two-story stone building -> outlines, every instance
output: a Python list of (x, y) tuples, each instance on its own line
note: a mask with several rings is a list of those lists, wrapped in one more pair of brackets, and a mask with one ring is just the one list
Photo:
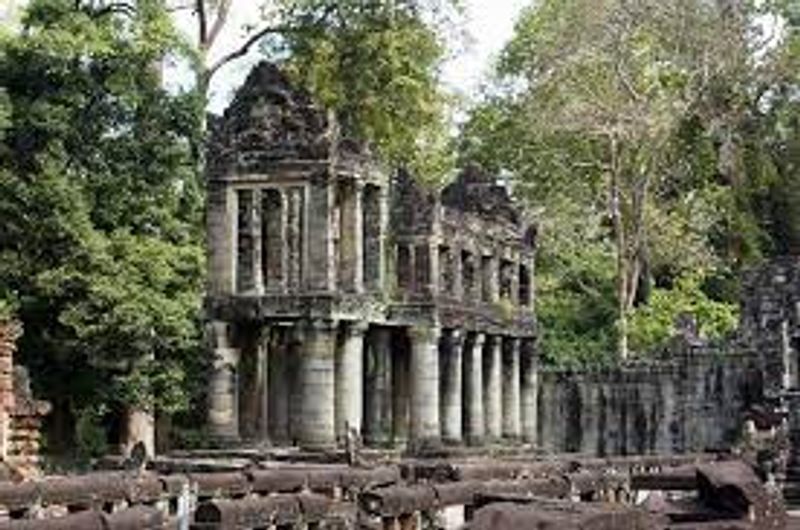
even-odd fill
[(209, 427), (217, 437), (324, 448), (343, 441), (350, 428), (360, 432), (368, 445), (439, 442), (480, 444), (500, 440), (533, 440), (536, 430), (535, 322), (533, 308), (535, 231), (513, 204), (505, 187), (476, 168), (468, 168), (439, 193), (420, 186), (406, 173), (383, 168), (356, 143), (340, 136), (335, 120), (268, 63), (255, 68), (223, 116), (213, 124), (208, 177), (209, 290), (206, 304), (215, 363), (210, 392)]

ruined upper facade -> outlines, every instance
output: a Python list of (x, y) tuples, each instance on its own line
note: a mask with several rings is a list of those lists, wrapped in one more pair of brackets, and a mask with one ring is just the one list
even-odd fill
[(207, 308), (216, 362), (210, 393), (209, 425), (216, 436), (325, 447), (360, 433), (369, 444), (442, 441), (480, 443), (487, 439), (532, 437), (535, 430), (535, 398), (533, 285), (535, 232), (495, 178), (471, 167), (440, 192), (424, 189), (407, 173), (382, 168), (359, 143), (342, 137), (331, 114), (318, 107), (304, 91), (296, 89), (276, 67), (264, 63), (254, 69), (224, 115), (214, 123), (208, 161), (209, 290)]

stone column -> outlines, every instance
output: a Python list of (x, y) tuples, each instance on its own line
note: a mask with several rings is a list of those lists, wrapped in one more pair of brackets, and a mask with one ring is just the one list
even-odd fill
[(445, 442), (458, 444), (462, 442), (463, 437), (462, 420), (462, 359), (463, 333), (459, 330), (446, 330), (442, 342), (442, 352), (443, 358), (441, 364), (443, 368), (442, 379), (442, 402), (441, 406), (442, 424), (442, 437)]
[(537, 435), (538, 423), (538, 361), (535, 349), (535, 340), (531, 338), (522, 339), (520, 350), (521, 372), (521, 413), (522, 435), (525, 442), (534, 444), (539, 442)]
[(255, 295), (263, 295), (265, 290), (265, 282), (263, 264), (262, 260), (263, 254), (263, 232), (262, 197), (262, 193), (260, 189), (253, 189), (253, 205), (251, 217), (251, 235), (253, 243), (253, 269), (254, 289)]
[(461, 300), (464, 298), (463, 277), (462, 249), (455, 245), (450, 250), (452, 257), (453, 268), (452, 272), (453, 276), (453, 297), (457, 300)]
[(324, 320), (310, 320), (305, 323), (305, 341), (298, 371), (298, 385), (299, 405), (298, 416), (291, 419), (297, 427), (297, 436), (299, 445), (310, 448), (323, 448), (335, 445), (335, 362), (334, 355), (336, 322)]
[(280, 291), (285, 292), (289, 291), (292, 284), (292, 269), (290, 261), (290, 238), (293, 233), (293, 228), (289, 224), (294, 218), (290, 215), (290, 211), (294, 205), (294, 201), (291, 201), (289, 192), (285, 189), (281, 187), (280, 192), (280, 201), (282, 205), (280, 218), (281, 238), (281, 248), (280, 252), (281, 256), (281, 269), (282, 273), (280, 285)]
[(210, 380), (208, 420), (210, 433), (213, 437), (234, 440), (239, 438), (238, 413), (238, 365), (240, 354), (239, 350), (232, 347), (230, 340), (230, 325), (225, 322), (217, 321), (210, 324), (211, 337), (213, 345), (212, 352), (214, 356), (212, 372)]
[(308, 255), (307, 287), (313, 291), (330, 291), (334, 289), (336, 284), (335, 255), (335, 239), (332, 228), (335, 221), (334, 216), (336, 212), (334, 201), (333, 185), (330, 181), (330, 175), (322, 174), (314, 178), (309, 189), (309, 204), (305, 235)]
[(236, 193), (233, 188), (222, 182), (210, 182), (208, 188), (207, 238), (209, 243), (208, 264), (209, 290), (211, 295), (229, 294), (235, 291), (235, 277), (237, 208)]
[(393, 424), (392, 435), (392, 442), (395, 447), (406, 445), (409, 437), (410, 417), (410, 393), (411, 389), (410, 374), (410, 351), (406, 348), (395, 347), (392, 351), (392, 420)]
[(408, 328), (411, 345), (411, 440), (415, 443), (440, 441), (441, 431), (439, 413), (439, 329), (435, 327), (419, 327)]
[(511, 287), (510, 300), (512, 304), (515, 308), (520, 305), (519, 290), (520, 281), (519, 274), (519, 259), (513, 258), (511, 264)]
[(485, 301), (491, 303), (498, 301), (500, 297), (499, 293), (500, 289), (499, 275), (500, 259), (495, 255), (481, 256), (481, 269), (483, 269), (483, 261), (487, 260), (487, 271), (481, 271), (482, 279), (484, 283), (482, 288), (488, 295)]
[(294, 328), (282, 327), (276, 330), (277, 336), (274, 350), (270, 352), (269, 367), (269, 385), (271, 396), (269, 407), (270, 440), (276, 444), (289, 444), (291, 439), (289, 425), (290, 421), (291, 385), (292, 370), (290, 369), (291, 355), (294, 348), (293, 344), (298, 333)]
[(269, 358), (273, 344), (273, 336), (271, 327), (265, 326), (262, 330), (258, 340), (256, 366), (256, 393), (258, 401), (257, 412), (258, 410), (258, 436), (261, 442), (265, 443), (269, 441), (269, 408), (270, 404), (269, 393)]
[(515, 337), (508, 337), (503, 342), (502, 397), (503, 416), (502, 425), (503, 437), (514, 440), (519, 439), (521, 434), (520, 399), (520, 362), (519, 339)]
[(392, 330), (386, 327), (375, 327), (368, 333), (368, 347), (367, 364), (365, 368), (366, 387), (364, 408), (365, 414), (365, 441), (371, 445), (387, 445), (391, 439), (392, 429), (392, 350), (391, 346)]
[(339, 228), (339, 237), (338, 276), (340, 283), (339, 288), (351, 292), (363, 292), (363, 210), (362, 206), (363, 196), (363, 182), (350, 182), (338, 185), (337, 190), (341, 195), (339, 210), (340, 219)]
[(483, 363), (482, 359), (485, 340), (485, 335), (477, 332), (472, 339), (467, 343), (464, 352), (465, 356), (464, 360), (465, 388), (464, 394), (466, 401), (466, 420), (465, 425), (467, 441), (471, 445), (479, 445), (484, 442), (485, 434), (484, 403), (483, 396)]
[(155, 419), (152, 409), (140, 407), (127, 407), (125, 415), (126, 424), (125, 427), (125, 445), (124, 449), (125, 455), (130, 455), (132, 450), (136, 445), (141, 443), (149, 457), (155, 456)]
[(364, 336), (368, 326), (360, 322), (348, 322), (343, 329), (344, 339), (337, 352), (335, 389), (336, 397), (336, 436), (340, 442), (345, 440), (349, 429), (361, 434), (363, 408), (363, 375)]
[(500, 336), (487, 336), (484, 351), (484, 407), (486, 435), (489, 439), (496, 441), (502, 437), (502, 344)]

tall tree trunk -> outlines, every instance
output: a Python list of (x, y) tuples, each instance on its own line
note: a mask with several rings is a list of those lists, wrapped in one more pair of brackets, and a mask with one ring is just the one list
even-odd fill
[(618, 332), (617, 353), (620, 360), (628, 359), (628, 323), (627, 319), (628, 283), (626, 241), (622, 217), (619, 176), (618, 152), (619, 148), (616, 136), (613, 132), (610, 139), (610, 204), (616, 248), (618, 315)]

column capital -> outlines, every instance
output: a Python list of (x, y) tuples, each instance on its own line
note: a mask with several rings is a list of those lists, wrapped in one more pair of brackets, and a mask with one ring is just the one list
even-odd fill
[(348, 335), (353, 336), (362, 336), (366, 333), (369, 328), (369, 323), (364, 321), (343, 321), (345, 331)]
[(312, 318), (304, 321), (303, 326), (304, 330), (308, 331), (317, 332), (327, 332), (334, 331), (338, 325), (338, 321), (333, 319)]
[(488, 332), (485, 336), (485, 344), (490, 347), (494, 347), (502, 344), (502, 336), (500, 335), (488, 334)]
[(482, 347), (485, 343), (487, 335), (485, 333), (481, 332), (475, 332), (474, 336), (474, 340), (473, 342), (474, 346), (479, 348)]
[(216, 349), (231, 348), (231, 323), (224, 321), (212, 321), (207, 323), (207, 328), (212, 347)]
[(438, 339), (441, 334), (441, 329), (437, 326), (430, 326), (416, 325), (407, 327), (407, 331), (409, 338), (413, 341), (430, 341)]

